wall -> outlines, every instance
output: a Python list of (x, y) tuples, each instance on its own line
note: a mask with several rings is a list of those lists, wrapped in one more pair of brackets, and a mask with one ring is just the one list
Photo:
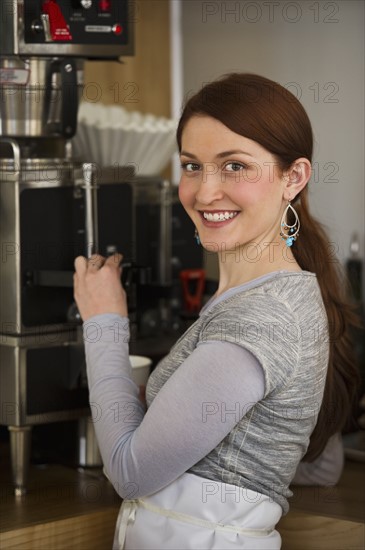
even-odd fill
[(85, 90), (90, 92), (89, 102), (96, 99), (105, 104), (118, 104), (129, 110), (135, 110), (144, 113), (152, 113), (159, 116), (170, 116), (170, 75), (169, 71), (170, 57), (169, 2), (165, 0), (140, 0), (132, 3), (131, 16), (135, 24), (135, 56), (123, 58), (123, 63), (103, 61), (86, 62), (85, 67)]
[[(135, 26), (135, 56), (127, 56), (122, 59), (122, 63), (107, 61), (90, 61), (85, 64), (83, 100), (95, 104), (118, 105), (130, 111), (137, 111), (143, 113), (148, 113), (169, 118), (171, 114), (170, 55), (170, 6), (168, 0), (140, 0), (131, 2), (130, 16)], [(171, 168), (169, 163), (160, 175), (166, 178), (171, 178)]]
[(364, 240), (364, 2), (354, 0), (338, 0), (334, 2), (288, 1), (218, 1), (206, 2), (195, 0), (182, 2), (183, 58), (184, 89), (187, 94), (201, 87), (203, 83), (230, 71), (256, 72), (286, 85), (301, 100), (311, 119), (315, 136), (314, 173), (310, 183), (310, 201), (312, 212), (328, 227), (330, 239), (342, 261), (347, 257), (352, 233), (359, 232), (362, 258)]

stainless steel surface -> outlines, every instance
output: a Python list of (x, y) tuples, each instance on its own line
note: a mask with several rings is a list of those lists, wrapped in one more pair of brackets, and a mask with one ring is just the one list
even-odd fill
[(81, 176), (81, 166), (77, 163), (72, 163), (63, 159), (36, 159), (20, 160), (21, 169), (19, 172), (18, 160), (4, 159), (0, 162), (0, 228), (1, 250), (2, 256), (0, 266), (0, 333), (27, 334), (34, 332), (41, 333), (49, 331), (67, 330), (67, 324), (56, 323), (52, 325), (41, 325), (35, 328), (25, 326), (22, 317), (22, 281), (20, 219), (20, 197), (22, 192), (27, 189), (42, 189), (62, 187), (73, 187)]
[[(91, 45), (82, 45), (55, 43), (47, 43), (47, 51), (49, 55), (67, 57), (72, 57), (94, 59), (106, 58), (107, 59), (120, 59), (124, 56), (130, 56), (134, 54), (134, 48), (132, 44), (128, 44), (124, 46), (113, 46), (103, 44), (99, 46)], [(43, 44), (34, 44), (30, 45), (25, 43), (24, 40), (20, 40), (15, 53), (22, 55), (45, 55), (45, 49)], [(134, 34), (133, 29), (130, 34)]]
[[(2, 138), (1, 139), (1, 143), (9, 145), (12, 151), (12, 157), (7, 160), (12, 164), (11, 169), (12, 172), (14, 172), (14, 175), (18, 175), (20, 168), (20, 147), (17, 141), (13, 139), (4, 137)], [(1, 171), (2, 161), (6, 159), (0, 159), (0, 173), (1, 175)]]
[[(152, 307), (160, 308), (162, 317), (168, 322), (168, 300), (155, 301), (155, 288), (168, 286), (171, 275), (171, 226), (171, 188), (169, 183), (159, 178), (147, 178), (133, 179), (131, 170), (103, 171), (96, 180), (94, 171), (86, 166), (63, 159), (58, 159), (53, 163), (48, 159), (19, 159), (20, 171), (15, 169), (18, 161), (11, 156), (18, 151), (12, 142), (6, 141), (11, 154), (0, 162), (0, 237), (4, 256), (0, 266), (0, 282), (2, 307), (0, 311), (1, 328), (0, 341), (0, 424), (19, 427), (90, 417), (90, 406), (70, 406), (67, 396), (59, 408), (49, 408), (49, 399), (64, 399), (56, 385), (34, 387), (39, 381), (43, 384), (43, 374), (56, 380), (67, 377), (72, 363), (67, 357), (63, 360), (61, 351), (67, 349), (73, 350), (83, 349), (81, 333), (70, 325), (45, 325), (29, 328), (23, 324), (21, 304), (24, 297), (20, 251), (16, 244), (20, 242), (20, 195), (26, 191), (33, 197), (38, 189), (58, 188), (62, 190), (82, 193), (77, 200), (81, 202), (84, 191), (85, 208), (88, 213), (88, 232), (87, 242), (97, 244), (96, 206), (94, 201), (97, 187), (106, 188), (106, 192), (121, 183), (129, 190), (128, 203), (112, 203), (111, 214), (130, 212), (134, 228), (138, 225), (139, 241), (134, 243), (137, 248), (146, 244), (146, 222), (149, 227), (147, 249), (137, 259), (142, 266), (148, 266), (151, 261), (156, 268), (156, 274), (150, 288), (149, 299), (153, 301)], [(89, 431), (93, 428), (82, 421), (78, 450), (80, 464), (85, 467), (99, 464), (99, 457), (95, 439)], [(61, 357), (56, 370), (53, 358), (42, 363), (39, 372), (36, 365), (37, 356), (33, 355), (32, 364), (29, 360), (29, 350), (53, 350)], [(14, 450), (15, 455), (19, 454), (18, 471), (18, 480), (14, 479), (18, 492), (22, 492), (21, 478), (26, 479), (27, 462), (25, 453)], [(47, 215), (45, 211), (44, 232), (48, 231)], [(102, 213), (102, 200), (99, 204)], [(70, 220), (64, 219), (66, 225)], [(13, 440), (16, 447), (15, 434)]]
[(22, 362), (20, 356), (20, 348), (7, 348), (0, 345), (0, 357), (1, 361), (0, 378), (1, 385), (0, 390), (1, 407), (0, 416), (0, 424), (10, 426), (8, 425), (18, 426), (26, 424), (26, 405), (25, 401), (26, 395), (25, 389), (26, 381), (26, 371), (22, 366)]
[(41, 16), (41, 20), (44, 32), (45, 37), (45, 41), (48, 43), (53, 41), (52, 40), (50, 29), (50, 25), (49, 16), (46, 14), (42, 14)]
[(102, 459), (100, 453), (96, 438), (93, 421), (91, 417), (83, 417), (78, 420), (78, 464), (82, 467), (99, 467), (103, 465)]
[(159, 269), (159, 277), (162, 285), (168, 285), (172, 283), (171, 256), (171, 207), (172, 203), (171, 190), (171, 183), (164, 179), (161, 183), (161, 207), (160, 230), (160, 240)]
[[(38, 251), (37, 244), (54, 244), (60, 248), (72, 240), (72, 254), (86, 234), (87, 255), (98, 250), (98, 223), (96, 172), (91, 170), (87, 181), (87, 168), (72, 160), (70, 139), (76, 131), (78, 102), (83, 92), (82, 69), (85, 58), (118, 60), (121, 56), (134, 54), (134, 15), (130, 9), (135, 3), (119, 0), (111, 3), (108, 14), (101, 13), (96, 2), (71, 3), (67, 0), (58, 0), (50, 7), (57, 12), (54, 20), (47, 2), (30, 0), (8, 0), (0, 3), (0, 137), (0, 220), (1, 261), (0, 270), (0, 423), (9, 426), (15, 494), (25, 494), (32, 425), (83, 418), (90, 415), (85, 384), (83, 342), (74, 322), (62, 311), (72, 305), (72, 290), (68, 282), (72, 261), (70, 249), (53, 264)], [(92, 424), (80, 421), (80, 463), (85, 466), (101, 464)], [(85, 200), (85, 227), (82, 208), (83, 196)], [(33, 254), (41, 254), (35, 259), (30, 259)], [(84, 194), (80, 194), (84, 183)]]
[(12, 473), (15, 487), (14, 490), (16, 496), (21, 496), (25, 494), (26, 490), (31, 444), (31, 432), (32, 428), (29, 426), (9, 426), (10, 438), (11, 459)]
[[(77, 67), (60, 59), (35, 57), (23, 58), (13, 56), (5, 58), (0, 57), (0, 69), (15, 72), (20, 70), (28, 72), (28, 80), (26, 84), (8, 81), (0, 85), (2, 100), (0, 104), (0, 135), (16, 137), (39, 137), (52, 136), (61, 137), (65, 135), (71, 138), (76, 128), (76, 119), (64, 128), (63, 119), (67, 110), (73, 108), (77, 115), (77, 104), (82, 94), (82, 62), (78, 61)], [(69, 74), (67, 66), (71, 66), (71, 71), (76, 71), (74, 75)], [(71, 129), (67, 132), (68, 126)]]
[(20, 260), (19, 249), (20, 238), (19, 213), (19, 183), (20, 171), (19, 173), (20, 160), (14, 158), (14, 168), (9, 175), (11, 181), (2, 181), (2, 171), (0, 171), (0, 235), (1, 239), (2, 255), (0, 267), (0, 322), (1, 332), (7, 331), (11, 327), (12, 331), (16, 328), (20, 329), (20, 301), (19, 290), (21, 286)]
[(85, 253), (86, 257), (90, 257), (93, 254), (99, 252), (98, 234), (98, 204), (97, 191), (98, 187), (97, 182), (97, 168), (95, 164), (91, 163), (83, 163), (83, 187), (85, 195), (85, 221), (86, 243), (86, 248)]
[[(155, 252), (158, 254), (157, 263), (157, 271), (153, 283), (167, 286), (171, 284), (172, 280), (171, 257), (171, 249), (172, 245), (171, 238), (172, 193), (172, 186), (170, 181), (155, 177), (141, 177), (136, 179), (133, 185), (133, 207), (142, 206), (158, 207), (158, 237), (158, 248)], [(144, 223), (136, 216), (136, 226)], [(137, 247), (138, 245), (138, 238), (136, 235)], [(154, 239), (157, 236), (153, 235)]]
[[(83, 343), (81, 334), (76, 330), (63, 333), (45, 333), (36, 335), (19, 337), (3, 335), (0, 336), (0, 400), (1, 404), (0, 415), (0, 424), (10, 426), (20, 426), (42, 424), (58, 421), (69, 420), (90, 415), (90, 408), (86, 405), (67, 409), (49, 410), (44, 404), (42, 412), (31, 413), (28, 407), (33, 404), (29, 402), (29, 351), (40, 350), (57, 353), (59, 349), (63, 347), (74, 350), (82, 358)], [(37, 395), (37, 411), (42, 408), (42, 403), (48, 401), (48, 397), (41, 390)], [(74, 365), (76, 373), (72, 373), (72, 364), (68, 364), (64, 366), (70, 377), (79, 375), (79, 365)], [(52, 363), (48, 366), (52, 370)], [(39, 380), (40, 385), (43, 380)], [(33, 391), (37, 392), (37, 388)]]

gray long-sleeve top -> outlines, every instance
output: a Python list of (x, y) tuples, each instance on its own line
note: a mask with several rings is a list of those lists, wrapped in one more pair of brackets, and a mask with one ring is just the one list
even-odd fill
[[(253, 489), (271, 495), (287, 511), (288, 486), (307, 447), (310, 434), (314, 426), (323, 389), (327, 362), (326, 319), (317, 283), (314, 274), (277, 272), (231, 290), (208, 303), (202, 311), (199, 319), (176, 344), (151, 375), (147, 389), (147, 412), (139, 399), (137, 387), (131, 379), (128, 344), (129, 334), (128, 319), (112, 314), (98, 315), (83, 323), (90, 397), (97, 436), (106, 471), (116, 490), (124, 498), (134, 498), (150, 494), (162, 488), (186, 471), (209, 478)], [(316, 324), (316, 338), (305, 333), (311, 320)], [(266, 340), (261, 331), (258, 347), (257, 327), (269, 329)], [(297, 413), (304, 404), (308, 410), (300, 418)], [(268, 454), (266, 446), (273, 448), (273, 454)], [(305, 471), (301, 483), (309, 478)], [(284, 480), (286, 485), (274, 486)], [(266, 429), (266, 441), (262, 439)]]

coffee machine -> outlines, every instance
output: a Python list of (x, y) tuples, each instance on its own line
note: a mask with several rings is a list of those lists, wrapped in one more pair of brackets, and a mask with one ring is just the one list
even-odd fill
[[(83, 64), (86, 59), (118, 60), (123, 56), (133, 55), (134, 43), (132, 3), (127, 0), (5, 0), (0, 3), (0, 237), (1, 244), (0, 281), (0, 423), (9, 429), (15, 494), (22, 495), (26, 490), (32, 425), (79, 419), (81, 429), (90, 413), (85, 376), (79, 317), (73, 298), (72, 279), (74, 257), (80, 254), (89, 255), (96, 250), (108, 255), (117, 249), (125, 251), (126, 260), (134, 258), (132, 223), (127, 213), (122, 225), (115, 218), (112, 229), (107, 214), (110, 205), (130, 202), (132, 170), (124, 167), (116, 167), (118, 185), (104, 185), (102, 193), (98, 181), (98, 168), (92, 163), (80, 163), (73, 159), (70, 141), (76, 131), (78, 104), (83, 94)], [(97, 210), (105, 213), (101, 220)]]

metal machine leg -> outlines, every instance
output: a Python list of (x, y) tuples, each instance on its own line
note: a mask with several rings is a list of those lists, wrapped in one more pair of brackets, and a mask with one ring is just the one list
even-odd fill
[(10, 442), (11, 460), (13, 480), (15, 487), (15, 495), (20, 496), (25, 494), (27, 490), (26, 486), (29, 468), (30, 453), (31, 447), (31, 434), (32, 426), (8, 426), (10, 434)]
[(97, 442), (93, 423), (91, 417), (81, 417), (78, 421), (79, 437), (78, 460), (79, 467), (101, 467), (103, 464)]

